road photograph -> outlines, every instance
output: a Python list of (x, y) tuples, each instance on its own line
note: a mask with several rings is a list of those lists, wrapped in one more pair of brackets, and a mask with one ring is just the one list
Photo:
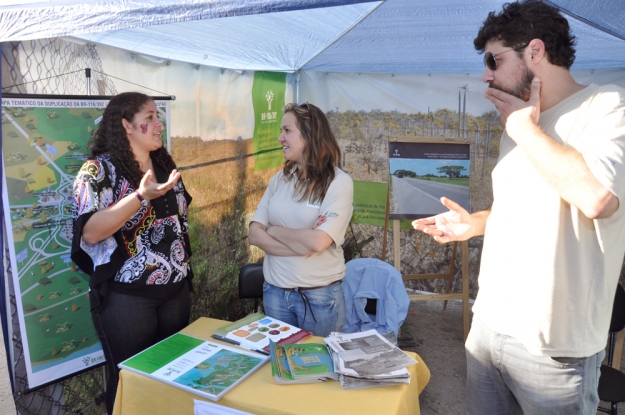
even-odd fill
[(458, 203), (470, 212), (470, 192), (469, 183), (470, 159), (458, 159), (458, 154), (452, 154), (449, 159), (439, 152), (435, 153), (431, 152), (419, 152), (428, 156), (432, 154), (435, 158), (390, 158), (389, 162), (390, 186), (390, 210), (389, 219), (413, 219), (426, 217), (442, 213), (447, 210), (440, 202), (441, 197), (446, 197)]

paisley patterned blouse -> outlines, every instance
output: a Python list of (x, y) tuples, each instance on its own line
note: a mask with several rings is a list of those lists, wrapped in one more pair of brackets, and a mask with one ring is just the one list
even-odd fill
[[(169, 293), (177, 292), (176, 287), (181, 287), (185, 279), (192, 280), (192, 273), (189, 263), (191, 252), (188, 232), (187, 209), (191, 199), (181, 180), (166, 194), (151, 201), (147, 207), (140, 207), (132, 217), (113, 236), (94, 244), (89, 244), (81, 238), (83, 228), (88, 219), (97, 211), (113, 205), (123, 198), (131, 195), (135, 190), (125, 177), (118, 174), (107, 153), (91, 159), (84, 163), (76, 177), (73, 190), (74, 201), (72, 210), (74, 235), (72, 243), (72, 259), (86, 273), (90, 275), (90, 297), (92, 309), (98, 310), (104, 307), (109, 290), (146, 297), (163, 298)], [(169, 174), (153, 163), (158, 182), (166, 182)]]

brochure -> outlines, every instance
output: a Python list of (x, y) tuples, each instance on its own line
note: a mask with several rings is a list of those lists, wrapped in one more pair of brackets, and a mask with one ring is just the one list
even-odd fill
[(241, 411), (236, 409), (204, 401), (194, 399), (194, 415), (255, 415), (248, 412)]
[(284, 349), (291, 373), (293, 379), (316, 379), (320, 377), (338, 379), (338, 375), (334, 371), (334, 367), (332, 359), (325, 344), (305, 343), (307, 344), (285, 344)]
[(270, 349), (269, 342), (270, 340), (282, 345), (289, 343), (299, 343), (308, 337), (312, 335), (312, 333), (288, 324), (260, 313), (256, 313), (245, 317), (235, 322), (226, 325), (216, 330), (212, 337), (216, 339), (232, 343), (251, 350), (268, 355), (270, 354)]
[(177, 333), (119, 364), (119, 367), (163, 382), (214, 401), (218, 401), (229, 391), (269, 361), (269, 357), (244, 350), (236, 350), (230, 347), (207, 341), (183, 334)]
[[(321, 344), (315, 344), (285, 345), (284, 347), (270, 340), (270, 352), (271, 358), (272, 376), (277, 384), (293, 384), (323, 382), (329, 378), (337, 380), (339, 376), (333, 370), (333, 366), (332, 361), (325, 346)], [(297, 347), (308, 346), (312, 346), (309, 353), (300, 355), (308, 364), (310, 371), (302, 376), (300, 375), (294, 377), (293, 372), (298, 373), (298, 371), (293, 369), (288, 358), (286, 349), (293, 346)], [(326, 350), (319, 352), (320, 347)]]

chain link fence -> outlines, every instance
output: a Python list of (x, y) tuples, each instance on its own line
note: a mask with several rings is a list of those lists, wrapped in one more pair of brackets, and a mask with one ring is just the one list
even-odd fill
[[(24, 42), (8, 42), (2, 44), (2, 93), (18, 93), (64, 95), (95, 95), (116, 95), (115, 85), (102, 71), (102, 64), (94, 45), (82, 45), (66, 41), (58, 39), (43, 39)], [(85, 73), (86, 68), (93, 69), (91, 77), (91, 91), (87, 91), (87, 83)]]

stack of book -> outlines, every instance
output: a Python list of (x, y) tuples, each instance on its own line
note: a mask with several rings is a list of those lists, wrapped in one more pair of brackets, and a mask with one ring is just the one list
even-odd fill
[(383, 336), (373, 329), (365, 332), (348, 334), (334, 332), (323, 340), (325, 344), (280, 344), (270, 341), (270, 353), (273, 379), (279, 384), (291, 384), (320, 382), (330, 379), (339, 380), (343, 389), (357, 389), (410, 383), (410, 374), (406, 367), (418, 363), (394, 344), (394, 332)]
[(277, 384), (293, 384), (323, 382), (329, 379), (338, 380), (338, 375), (334, 370), (333, 360), (328, 351), (327, 347), (323, 344), (308, 343), (304, 344), (285, 344), (283, 346), (270, 340), (270, 350), (272, 373), (274, 380)]
[(335, 369), (342, 387), (346, 389), (356, 389), (383, 386), (389, 386), (410, 383), (410, 374), (406, 367), (418, 363), (381, 334), (374, 330), (364, 332), (356, 333), (342, 333), (332, 332), (324, 341), (333, 359)]

